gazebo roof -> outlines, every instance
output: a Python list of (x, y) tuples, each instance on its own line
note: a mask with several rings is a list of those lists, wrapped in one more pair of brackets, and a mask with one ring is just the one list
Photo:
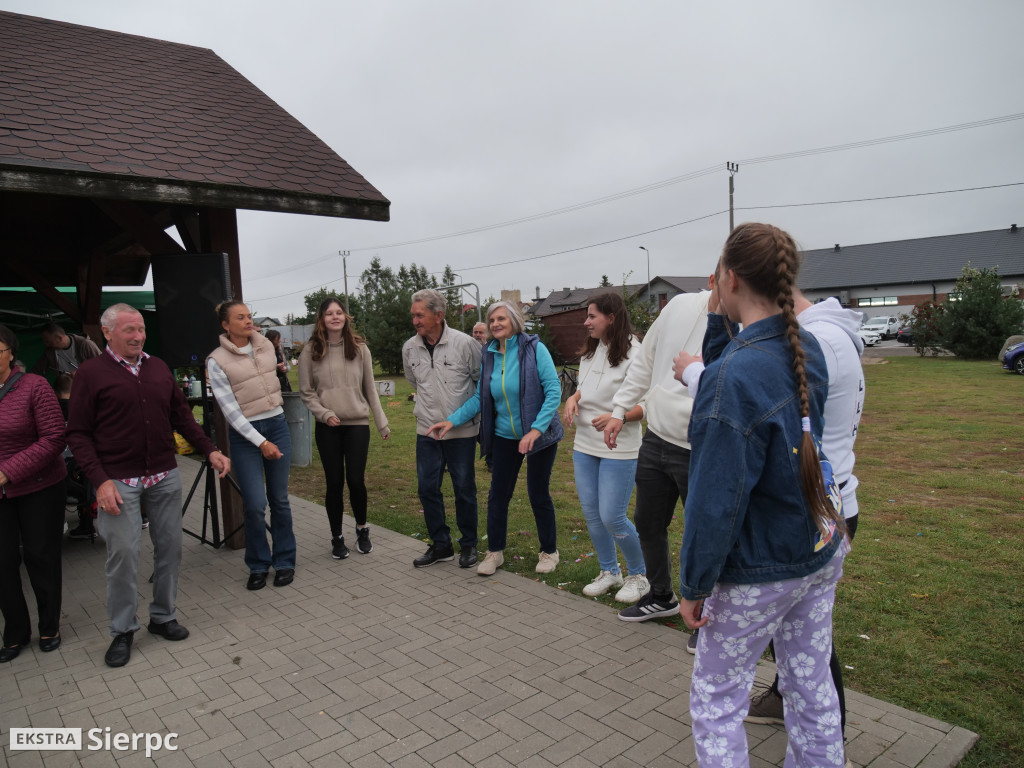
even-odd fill
[(7, 12), (0, 12), (0, 193), (24, 192), (156, 203), (287, 212), (387, 221), (390, 202), (335, 152), (211, 50)]

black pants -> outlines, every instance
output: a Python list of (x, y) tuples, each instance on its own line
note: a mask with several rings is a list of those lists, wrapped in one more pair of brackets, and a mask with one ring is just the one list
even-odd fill
[(639, 450), (636, 474), (636, 489), (635, 526), (638, 534), (653, 596), (666, 598), (674, 595), (668, 531), (678, 503), (685, 500), (688, 490), (689, 450), (663, 440), (648, 428)]
[(367, 492), (365, 482), (365, 471), (369, 447), (370, 433), (368, 425), (344, 425), (333, 427), (318, 422), (315, 426), (315, 439), (325, 474), (326, 484), (325, 504), (333, 537), (342, 537), (342, 521), (344, 509), (343, 494), (344, 484), (348, 484), (351, 511), (358, 526), (364, 526), (367, 521)]
[(3, 645), (14, 645), (28, 642), (32, 634), (29, 611), (24, 597), (20, 575), (20, 566), (23, 559), (37, 603), (39, 636), (51, 637), (59, 632), (62, 592), (62, 572), (61, 553), (66, 493), (65, 482), (61, 481), (34, 493), (12, 498), (0, 498), (0, 609), (4, 618)]

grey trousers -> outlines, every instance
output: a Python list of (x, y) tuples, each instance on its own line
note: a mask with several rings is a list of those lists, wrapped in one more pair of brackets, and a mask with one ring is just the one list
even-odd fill
[(176, 618), (175, 606), (182, 547), (182, 485), (179, 471), (175, 468), (164, 479), (146, 490), (140, 485), (134, 488), (115, 480), (115, 485), (123, 500), (120, 516), (98, 511), (97, 531), (107, 544), (106, 574), (108, 610), (111, 636), (138, 630), (138, 565), (142, 528), (141, 507), (145, 506), (154, 553), (153, 600), (149, 608), (150, 619), (156, 623), (164, 623)]

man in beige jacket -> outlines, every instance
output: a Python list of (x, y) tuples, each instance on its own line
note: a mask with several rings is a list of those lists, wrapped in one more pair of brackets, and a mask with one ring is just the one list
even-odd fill
[(414, 560), (414, 566), (419, 568), (454, 559), (454, 549), (446, 519), (441, 485), (446, 465), (451, 477), (455, 496), (456, 522), (461, 534), (459, 566), (466, 569), (477, 563), (477, 529), (478, 513), (474, 458), (479, 430), (479, 417), (451, 431), (440, 441), (426, 434), (430, 426), (445, 419), (474, 394), (480, 375), (482, 348), (474, 338), (448, 326), (444, 321), (445, 297), (435, 289), (423, 289), (412, 296), (411, 317), (417, 333), (403, 345), (404, 375), (416, 391), (415, 414), (417, 422), (417, 463), (418, 491), (431, 544), (425, 553)]

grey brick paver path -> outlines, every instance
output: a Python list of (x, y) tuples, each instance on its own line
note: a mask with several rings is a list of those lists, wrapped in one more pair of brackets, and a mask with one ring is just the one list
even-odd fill
[[(419, 571), (410, 566), (424, 542), (373, 527), (374, 552), (335, 562), (331, 557), (323, 507), (292, 497), (300, 562), (293, 586), (247, 592), (241, 551), (215, 550), (186, 535), (178, 604), (179, 620), (192, 631), (190, 639), (176, 644), (139, 631), (129, 666), (114, 671), (102, 663), (108, 642), (102, 543), (65, 542), (63, 644), (58, 652), (43, 655), (36, 646), (0, 669), (0, 762), (13, 768), (156, 765), (165, 768), (340, 766), (374, 767), (555, 766), (559, 768), (633, 766), (695, 766), (687, 699), (692, 659), (684, 650), (684, 635), (660, 625), (619, 622), (609, 607), (500, 570), (487, 580), (447, 562)], [(848, 690), (848, 754), (857, 768), (952, 768), (978, 738), (971, 732)], [(8, 729), (27, 726), (97, 728), (120, 732), (176, 732), (178, 750), (157, 752), (150, 761), (141, 751), (11, 751)], [(787, 738), (781, 727), (747, 726), (753, 767), (782, 766)], [(146, 625), (152, 550), (146, 540), (140, 564), (140, 621)], [(186, 515), (186, 527), (199, 530), (202, 500)], [(196, 462), (180, 459), (184, 475), (195, 473)], [(351, 518), (345, 519), (346, 533), (354, 538)]]

